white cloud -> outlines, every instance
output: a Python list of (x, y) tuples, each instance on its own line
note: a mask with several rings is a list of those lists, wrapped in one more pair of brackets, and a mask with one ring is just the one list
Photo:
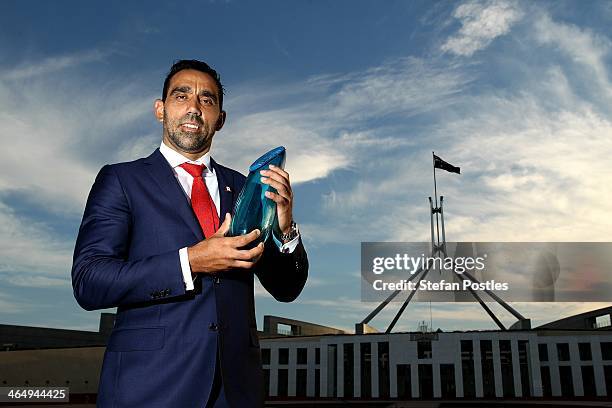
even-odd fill
[[(35, 212), (44, 212), (52, 223), (58, 216), (67, 220), (77, 220), (81, 214), (89, 191), (97, 171), (104, 163), (114, 161), (112, 155), (128, 160), (138, 157), (152, 138), (146, 128), (132, 138), (123, 137), (134, 123), (145, 122), (144, 117), (151, 112), (152, 98), (146, 98), (136, 83), (113, 82), (100, 86), (74, 72), (64, 75), (61, 70), (102, 58), (104, 53), (94, 51), (89, 53), (45, 60), (38, 64), (26, 64), (0, 73), (0, 136), (4, 143), (0, 165), (0, 189), (2, 196), (0, 203), (0, 280), (14, 286), (47, 287), (68, 286), (74, 241), (58, 234), (46, 221), (38, 221), (30, 218), (19, 206), (26, 204)], [(111, 151), (110, 156), (104, 156), (103, 151)], [(49, 77), (49, 73), (62, 74)], [(76, 231), (77, 223), (71, 227)]]
[(494, 0), (494, 1), (475, 2), (475, 1), (462, 4), (455, 9), (453, 17), (460, 20), (462, 26), (457, 34), (447, 39), (445, 43), (441, 46), (441, 50), (445, 52), (449, 52), (456, 55), (469, 57), (478, 51), (485, 48), (496, 38), (504, 35), (508, 33), (513, 25), (523, 17), (523, 13), (516, 2)]
[[(151, 112), (152, 98), (143, 97), (135, 84), (117, 84), (104, 89), (99, 89), (82, 78), (72, 77), (50, 80), (40, 78), (22, 83), (0, 82), (0, 136), (7, 147), (3, 152), (0, 162), (0, 190), (19, 193), (26, 196), (32, 197), (52, 212), (74, 215), (81, 213), (90, 187), (97, 171), (105, 162), (111, 162), (114, 157), (101, 157), (100, 152), (115, 149), (111, 154), (120, 155), (124, 152), (136, 153), (138, 149), (134, 143), (140, 142), (139, 135), (150, 133), (145, 117)], [(131, 131), (130, 127), (139, 122), (144, 123), (143, 129), (125, 141), (123, 135)]]
[[(285, 146), (287, 150), (287, 163), (286, 168), (289, 173), (293, 184), (326, 177), (329, 173), (337, 169), (345, 167), (349, 164), (349, 158), (346, 153), (339, 150), (337, 145), (324, 134), (308, 127), (305, 119), (293, 112), (280, 112), (262, 112), (241, 117), (217, 134), (213, 143), (213, 155), (222, 162), (245, 173), (252, 162), (263, 153), (279, 145)], [(311, 147), (307, 149), (303, 148), (306, 143)]]
[(31, 287), (40, 287), (44, 288), (57, 287), (71, 287), (71, 281), (67, 275), (65, 279), (55, 278), (51, 278), (46, 276), (36, 275), (32, 275), (30, 271), (25, 271), (19, 274), (10, 274), (2, 279), (14, 286)]
[[(241, 94), (257, 94), (260, 102), (272, 99), (282, 100), (292, 96), (294, 103), (279, 109), (269, 109), (240, 115), (234, 120), (230, 117), (224, 129), (216, 135), (212, 150), (215, 157), (237, 169), (246, 170), (253, 160), (266, 151), (280, 144), (287, 146), (287, 168), (294, 184), (328, 177), (334, 170), (364, 168), (361, 158), (365, 155), (388, 151), (413, 144), (405, 135), (389, 136), (379, 129), (370, 130), (366, 121), (383, 117), (394, 118), (403, 118), (446, 108), (455, 103), (460, 92), (471, 82), (471, 78), (448, 66), (443, 69), (417, 58), (401, 58), (364, 71), (343, 75), (329, 75), (312, 78), (300, 86), (291, 86), (284, 93), (276, 89), (239, 90)], [(248, 100), (237, 98), (232, 102), (242, 108)]]
[(348, 81), (337, 80), (342, 86), (331, 95), (323, 113), (329, 112), (333, 120), (339, 120), (345, 123), (390, 117), (394, 115), (410, 116), (451, 105), (455, 102), (456, 98), (470, 81), (469, 77), (454, 69), (452, 65), (441, 68), (422, 59), (412, 57), (390, 61), (361, 73), (350, 75)]
[[(325, 210), (341, 232), (325, 231), (326, 220), (305, 227), (317, 236), (315, 241), (351, 243), (357, 240), (427, 240), (429, 232), (427, 196), (432, 194), (430, 150), (435, 150), (464, 170), (462, 176), (441, 174), (438, 180), (441, 194), (446, 196), (447, 237), (452, 240), (529, 241), (607, 241), (612, 224), (610, 216), (612, 194), (605, 189), (611, 169), (607, 157), (612, 148), (612, 122), (596, 90), (590, 94), (576, 92), (582, 85), (581, 78), (592, 74), (591, 66), (603, 62), (605, 40), (595, 40), (587, 30), (564, 26), (548, 19), (548, 31), (560, 32), (555, 41), (578, 53), (581, 47), (571, 48), (563, 37), (575, 34), (587, 55), (595, 55), (590, 65), (573, 59), (572, 65), (524, 64), (524, 78), (510, 90), (486, 88), (476, 92), (469, 88), (456, 97), (453, 105), (433, 111), (428, 124), (413, 135), (409, 127), (392, 130), (403, 143), (396, 143), (396, 152), (385, 151), (384, 160), (366, 160), (372, 153), (371, 146), (367, 151), (352, 149), (354, 157), (363, 157), (358, 161), (368, 163), (349, 184), (332, 189), (322, 197)], [(531, 19), (532, 30), (519, 35), (536, 35), (541, 18)], [(455, 66), (449, 69), (460, 72), (468, 66)], [(373, 140), (371, 130), (366, 140)]]
[(85, 63), (93, 62), (102, 60), (111, 53), (98, 50), (94, 50), (70, 55), (49, 57), (40, 61), (30, 61), (0, 74), (0, 79), (7, 80), (21, 80), (52, 73), (73, 67)]
[(583, 66), (590, 70), (585, 77), (592, 81), (593, 74), (600, 86), (604, 86), (609, 92), (608, 96), (612, 96), (608, 76), (605, 59), (609, 53), (612, 44), (609, 38), (597, 34), (587, 28), (581, 28), (575, 25), (553, 21), (549, 14), (541, 13), (538, 19), (534, 22), (535, 34), (535, 38), (540, 44), (553, 46), (568, 57), (575, 63)]
[(612, 122), (594, 111), (585, 103), (575, 104), (573, 110), (547, 111), (533, 95), (513, 98), (498, 98), (482, 97), (475, 114), (470, 119), (448, 123), (442, 132), (455, 135), (460, 142), (454, 144), (448, 151), (465, 167), (467, 179), (460, 184), (455, 183), (447, 193), (454, 200), (450, 209), (448, 233), (456, 239), (504, 241), (608, 241), (612, 220), (608, 216), (612, 194), (601, 187), (608, 183), (610, 164), (606, 158), (612, 149)]
[(136, 136), (127, 140), (120, 146), (118, 151), (114, 156), (114, 160), (121, 162), (133, 160), (137, 158), (149, 156), (154, 150), (160, 146), (161, 140), (160, 132), (156, 132), (140, 136)]
[[(34, 222), (18, 217), (11, 208), (0, 202), (0, 260), (0, 274), (5, 273), (11, 274), (4, 276), (6, 280), (21, 282), (25, 279), (32, 279), (37, 275), (65, 276), (69, 275), (72, 253), (72, 247), (65, 242), (58, 240), (44, 223)], [(23, 279), (17, 278), (15, 273), (25, 275)]]
[(427, 240), (429, 232), (427, 195), (432, 195), (430, 146), (440, 145), (446, 159), (463, 168), (463, 175), (438, 174), (439, 192), (445, 196), (446, 233), (450, 240), (505, 241), (608, 241), (612, 220), (609, 216), (612, 193), (601, 187), (608, 184), (611, 168), (607, 157), (612, 148), (612, 121), (593, 111), (586, 103), (575, 103), (572, 110), (548, 111), (534, 95), (502, 98), (484, 95), (472, 100), (464, 118), (445, 121), (441, 119), (442, 125), (428, 132), (428, 140), (423, 140), (423, 147), (414, 151), (405, 150), (405, 161), (391, 160), (376, 162), (341, 191), (332, 190), (322, 198), (325, 210), (335, 224), (335, 230), (326, 231), (326, 220), (317, 225), (307, 225), (305, 230), (325, 242), (349, 242), (372, 240)]
[(20, 299), (16, 299), (14, 296), (3, 293), (0, 292), (0, 311), (5, 314), (14, 315), (19, 315), (27, 312), (33, 309), (33, 306), (31, 302), (24, 302)]

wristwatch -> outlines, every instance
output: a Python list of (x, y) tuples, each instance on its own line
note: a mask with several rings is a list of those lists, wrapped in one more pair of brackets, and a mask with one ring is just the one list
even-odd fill
[(297, 237), (299, 233), (299, 230), (297, 225), (293, 220), (291, 223), (290, 229), (287, 233), (281, 234), (280, 240), (284, 243), (285, 243), (289, 242)]

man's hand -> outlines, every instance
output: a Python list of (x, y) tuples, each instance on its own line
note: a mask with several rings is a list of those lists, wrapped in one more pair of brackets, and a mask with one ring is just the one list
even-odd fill
[(266, 197), (273, 200), (277, 205), (277, 212), (279, 227), (282, 233), (285, 234), (289, 232), (291, 227), (292, 217), (293, 194), (289, 179), (289, 174), (280, 168), (272, 165), (270, 165), (270, 170), (263, 170), (259, 173), (263, 175), (261, 182), (269, 185), (277, 190), (277, 193), (267, 192), (265, 193)]
[(187, 249), (188, 257), (192, 273), (214, 273), (234, 268), (251, 269), (264, 252), (264, 244), (260, 243), (255, 247), (249, 250), (240, 249), (258, 238), (260, 234), (260, 230), (255, 230), (246, 235), (235, 237), (224, 237), (225, 234), (229, 229), (231, 218), (230, 214), (226, 214), (225, 220), (216, 233), (212, 236)]

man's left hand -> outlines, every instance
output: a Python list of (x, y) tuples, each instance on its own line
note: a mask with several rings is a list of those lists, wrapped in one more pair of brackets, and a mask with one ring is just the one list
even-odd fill
[(269, 191), (265, 193), (266, 197), (273, 200), (277, 205), (277, 212), (279, 227), (282, 233), (285, 234), (289, 232), (291, 227), (292, 217), (293, 194), (289, 179), (289, 174), (280, 168), (272, 165), (270, 165), (270, 169), (260, 171), (262, 183), (267, 184), (276, 189), (278, 193), (274, 193)]

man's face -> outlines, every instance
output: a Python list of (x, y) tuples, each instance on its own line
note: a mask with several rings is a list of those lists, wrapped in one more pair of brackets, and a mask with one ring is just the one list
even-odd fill
[(157, 118), (163, 121), (163, 140), (170, 147), (182, 153), (195, 154), (205, 154), (210, 148), (214, 133), (223, 126), (225, 119), (225, 112), (221, 111), (219, 104), (219, 90), (213, 78), (208, 74), (198, 71), (189, 69), (180, 71), (171, 78), (165, 102), (156, 99), (155, 106), (155, 113)]

